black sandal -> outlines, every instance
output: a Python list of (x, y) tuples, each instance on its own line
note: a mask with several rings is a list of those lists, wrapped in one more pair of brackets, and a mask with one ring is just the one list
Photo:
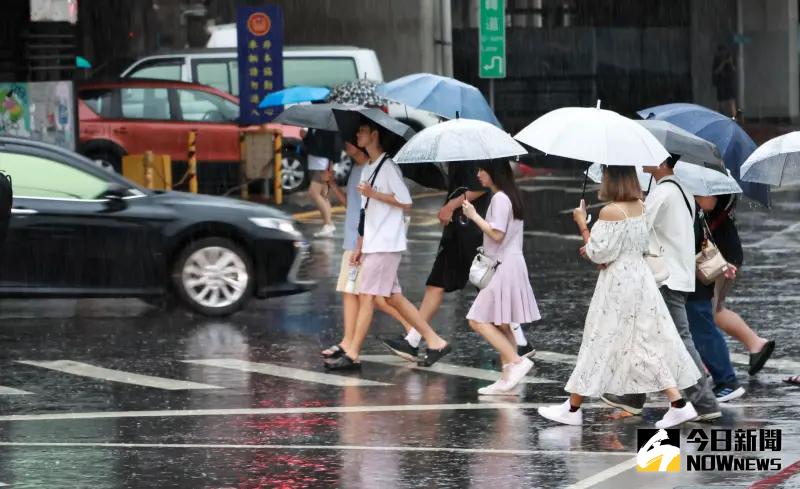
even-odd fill
[[(321, 356), (325, 358), (332, 359), (341, 356), (344, 352), (340, 345), (336, 344), (336, 345), (331, 346), (321, 352)], [(325, 353), (329, 351), (331, 353)]]
[(424, 357), (418, 361), (418, 366), (429, 367), (435, 364), (439, 360), (446, 355), (452, 351), (452, 347), (448, 344), (441, 349), (437, 350), (428, 348)]
[(361, 367), (361, 362), (355, 361), (349, 357), (345, 354), (341, 354), (341, 355), (334, 359), (333, 360), (325, 361), (324, 364), (325, 369), (330, 370), (359, 370)]
[(796, 376), (791, 376), (783, 380), (783, 382), (796, 386), (800, 386), (800, 375), (794, 375)]
[(775, 341), (769, 340), (764, 346), (760, 352), (749, 354), (749, 367), (748, 374), (752, 376), (759, 372), (764, 366), (772, 354), (776, 346)]

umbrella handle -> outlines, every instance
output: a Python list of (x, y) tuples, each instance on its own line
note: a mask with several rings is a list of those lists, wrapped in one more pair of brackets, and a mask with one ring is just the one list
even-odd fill
[(586, 172), (584, 172), (584, 179), (581, 197), (582, 200), (585, 196), (586, 189), (588, 178), (588, 171)]

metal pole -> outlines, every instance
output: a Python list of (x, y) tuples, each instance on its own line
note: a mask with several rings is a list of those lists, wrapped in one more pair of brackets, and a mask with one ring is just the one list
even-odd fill
[(145, 151), (143, 159), (144, 173), (144, 177), (145, 187), (151, 190), (155, 188), (154, 185), (154, 152), (147, 150), (149, 151)]
[(489, 82), (489, 103), (492, 110), (494, 113), (495, 107), (495, 94), (494, 79), (490, 77)]
[(274, 183), (273, 181), (274, 188), (275, 204), (278, 205), (282, 204), (282, 136), (280, 132), (276, 132), (274, 135), (274, 159), (275, 163), (274, 176)]
[(198, 193), (197, 166), (196, 149), (197, 131), (190, 131), (188, 138), (188, 165), (187, 172), (189, 180), (188, 183), (190, 193)]

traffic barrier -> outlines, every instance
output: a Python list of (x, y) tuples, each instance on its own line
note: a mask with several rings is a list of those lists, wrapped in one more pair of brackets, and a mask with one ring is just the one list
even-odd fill
[(127, 155), (122, 158), (122, 170), (123, 176), (146, 188), (154, 190), (172, 190), (172, 164), (170, 156), (165, 154), (154, 154), (151, 150), (144, 153), (146, 154), (134, 155)]

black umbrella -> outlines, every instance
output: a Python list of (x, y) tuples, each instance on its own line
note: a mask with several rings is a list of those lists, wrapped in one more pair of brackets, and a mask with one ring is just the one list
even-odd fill
[(304, 104), (293, 105), (287, 108), (273, 120), (274, 123), (332, 131), (337, 131), (338, 127), (332, 109), (336, 108), (345, 110), (358, 108), (358, 106), (333, 103), (325, 103), (323, 104)]
[(398, 151), (403, 144), (415, 134), (414, 130), (407, 125), (393, 118), (381, 110), (372, 108), (344, 109), (332, 108), (339, 130), (344, 140), (356, 143), (356, 134), (364, 119), (368, 119), (382, 128), (385, 138), (381, 141), (386, 146), (382, 148), (392, 155)]

